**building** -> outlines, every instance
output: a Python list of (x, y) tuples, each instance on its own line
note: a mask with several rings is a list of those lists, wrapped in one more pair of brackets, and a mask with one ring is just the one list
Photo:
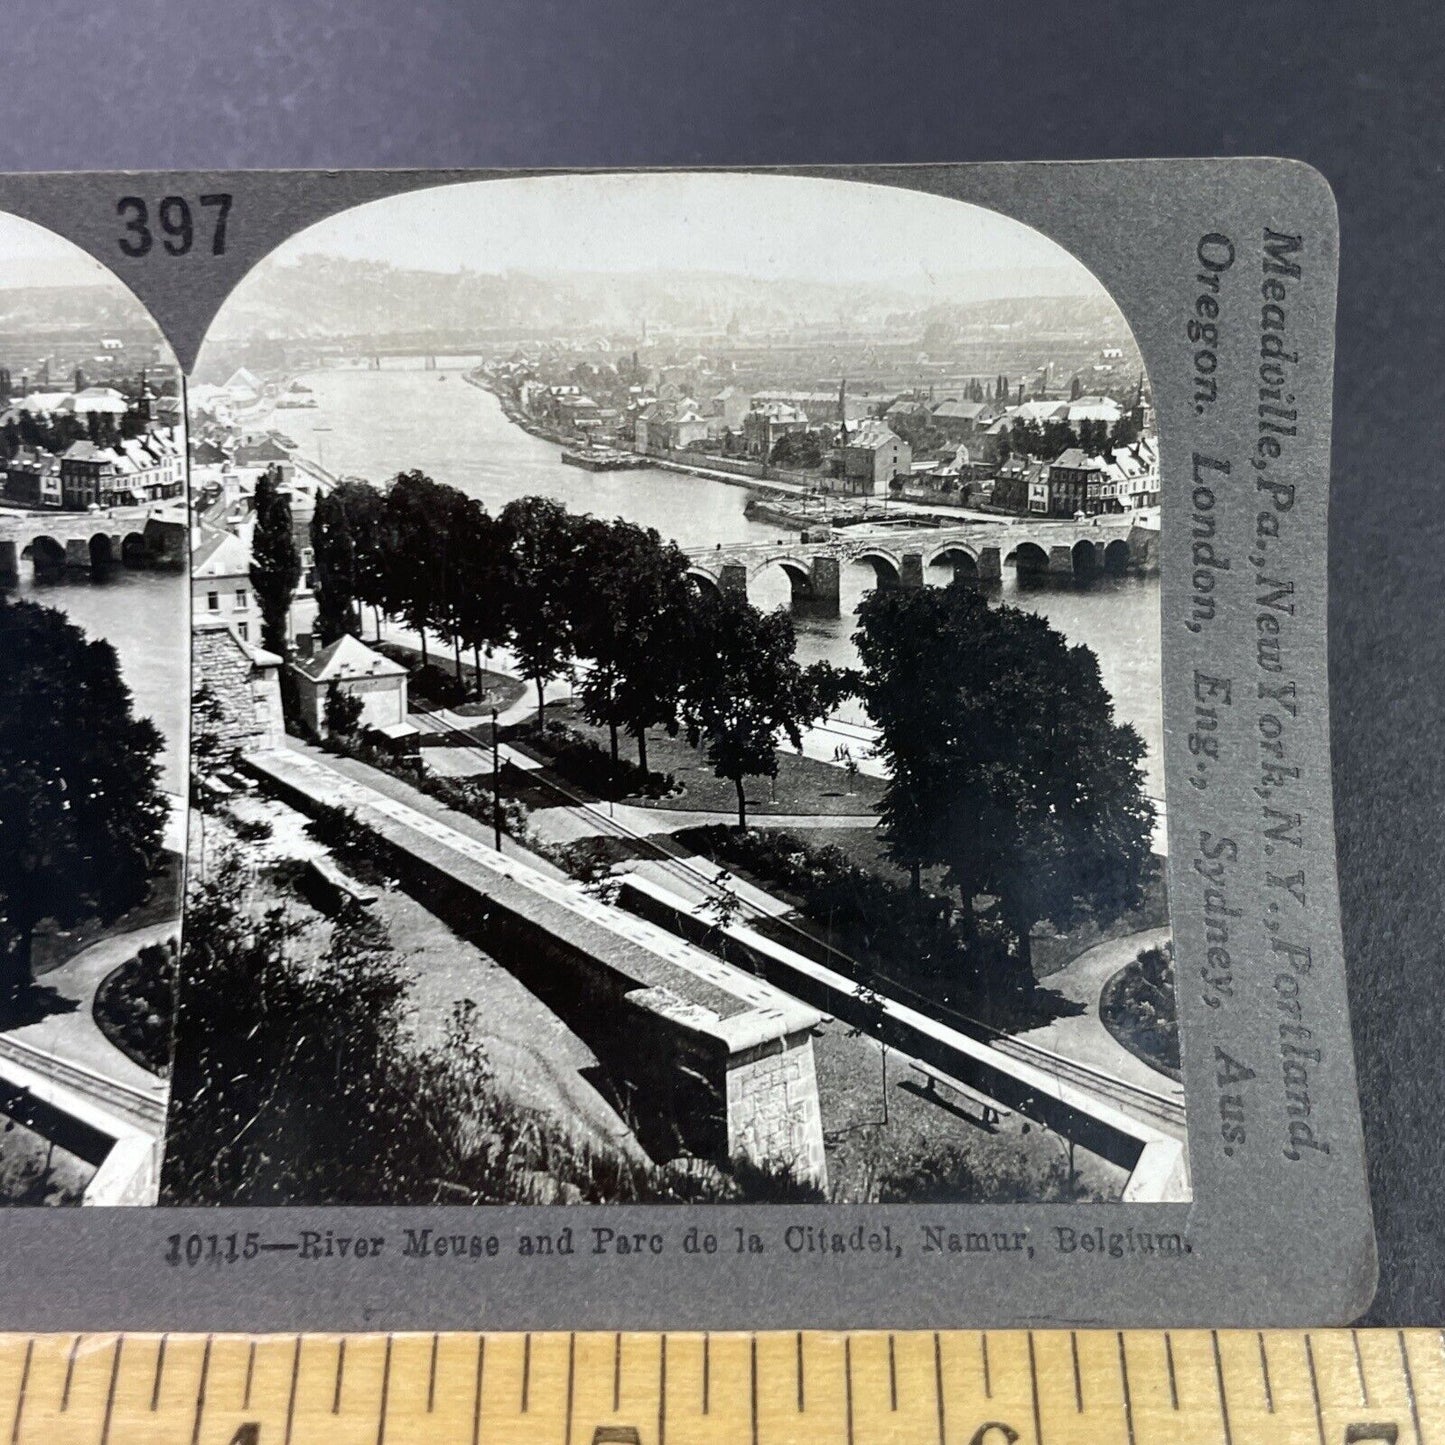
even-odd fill
[(1096, 515), (1102, 511), (1119, 510), (1104, 504), (1109, 483), (1108, 464), (1102, 456), (1089, 456), (1081, 448), (1073, 447), (1060, 454), (1051, 465), (1050, 476), (1049, 515), (1072, 516), (1081, 513)]
[(809, 429), (809, 418), (804, 410), (789, 403), (778, 401), (758, 402), (755, 397), (743, 421), (743, 436), (747, 454), (767, 461), (779, 439), (786, 435), (804, 432)]
[(858, 427), (834, 453), (839, 491), (845, 494), (865, 496), (886, 495), (894, 477), (906, 477), (911, 473), (912, 453), (910, 445), (881, 420), (871, 420)]
[(407, 723), (407, 669), (378, 653), (348, 633), (314, 655), (296, 659), (288, 665), (296, 682), (300, 715), (319, 736), (326, 736), (325, 707), (327, 694), (333, 682), (341, 691), (361, 699), (363, 706), (359, 727), (378, 730), (394, 729)]
[[(998, 467), (991, 501), (996, 508), (1016, 513), (1048, 511), (1050, 464), (1022, 455), (1013, 455)], [(1044, 503), (1042, 510), (1039, 505), (1041, 497)]]
[(223, 624), (229, 626), (243, 643), (259, 640), (261, 623), (250, 576), (251, 554), (249, 546), (232, 532), (197, 529), (192, 538), (191, 579), (193, 624)]
[(719, 424), (719, 429), (737, 431), (741, 429), (751, 405), (750, 398), (742, 388), (729, 385), (709, 397), (706, 406), (707, 415)]
[(932, 411), (933, 423), (943, 435), (951, 441), (961, 441), (966, 440), (987, 429), (997, 418), (997, 411), (990, 403), (978, 401), (949, 399), (938, 403)]
[(211, 717), (198, 715), (194, 730), (205, 728), (213, 734), (220, 754), (267, 752), (281, 746), (285, 733), (278, 678), (283, 659), (238, 637), (234, 629), (222, 620), (196, 620), (192, 629), (192, 669), (197, 688), (206, 688), (212, 703)]
[(185, 486), (185, 460), (183, 450), (172, 432), (153, 430), (110, 447), (101, 447), (90, 441), (74, 441), (59, 458), (62, 505), (71, 511), (144, 504), (179, 496)]
[(817, 391), (816, 390), (767, 390), (751, 393), (751, 403), (753, 407), (775, 403), (793, 407), (803, 412), (809, 422), (817, 424), (837, 424), (841, 418), (851, 424), (864, 419), (879, 399), (838, 390)]
[(120, 392), (110, 387), (92, 386), (78, 391), (71, 397), (68, 409), (80, 418), (98, 415), (109, 416), (117, 421), (129, 411), (130, 405)]
[(63, 505), (63, 493), (60, 458), (42, 450), (23, 448), (7, 463), (5, 490), (7, 498), (26, 506), (60, 509)]

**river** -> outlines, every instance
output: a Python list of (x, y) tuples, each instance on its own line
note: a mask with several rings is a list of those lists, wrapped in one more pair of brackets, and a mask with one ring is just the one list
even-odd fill
[(114, 568), (102, 579), (73, 573), (58, 581), (34, 581), (29, 566), (21, 566), (21, 584), (10, 595), (57, 609), (92, 638), (104, 638), (115, 648), (124, 681), (131, 690), (135, 714), (151, 718), (162, 733), (166, 745), (160, 757), (162, 787), (171, 794), (184, 795), (187, 769), (184, 755), (189, 697), (189, 589), (186, 577), (179, 571), (151, 571)]
[[(576, 511), (627, 518), (687, 547), (783, 538), (790, 532), (745, 518), (746, 488), (660, 469), (593, 473), (561, 464), (560, 449), (508, 422), (495, 396), (466, 382), (458, 371), (410, 369), (397, 365), (378, 370), (323, 370), (304, 377), (316, 397), (317, 408), (276, 411), (269, 421), (330, 472), (382, 481), (414, 467), (479, 499), (493, 512), (518, 496), (543, 493)], [(1052, 581), (1020, 583), (1006, 566), (1001, 599), (1045, 616), (1072, 641), (1093, 649), (1121, 720), (1132, 722), (1147, 745), (1148, 792), (1163, 798), (1160, 607), (1159, 576), (1102, 577), (1086, 583)], [(865, 562), (843, 567), (840, 619), (795, 619), (800, 661), (827, 660), (841, 666), (855, 664), (853, 610), (875, 575)], [(750, 587), (751, 600), (764, 608), (787, 603), (790, 588), (779, 568)], [(943, 569), (929, 569), (939, 583), (949, 580)]]

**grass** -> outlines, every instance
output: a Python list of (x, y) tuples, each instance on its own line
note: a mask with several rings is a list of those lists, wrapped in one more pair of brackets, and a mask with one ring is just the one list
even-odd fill
[[(749, 814), (780, 815), (874, 816), (882, 797), (884, 781), (859, 773), (850, 786), (844, 769), (799, 755), (784, 747), (778, 753), (779, 774), (774, 786), (763, 776), (743, 780)], [(659, 800), (630, 796), (629, 803), (637, 807), (712, 812), (736, 818), (736, 795), (732, 780), (716, 778), (703, 750), (690, 748), (684, 737), (649, 731), (647, 740), (648, 766), (653, 773), (672, 774), (682, 792)], [(548, 719), (556, 719), (606, 747), (609, 741), (608, 729), (588, 723), (574, 706), (548, 706)], [(508, 740), (530, 752), (538, 748), (534, 721), (503, 730)], [(636, 758), (636, 741), (624, 735), (621, 746)], [(545, 749), (534, 754), (545, 760)]]
[[(824, 1025), (815, 1036), (814, 1047), (829, 1174), (829, 1198), (836, 1203), (877, 1203), (886, 1195), (888, 1177), (916, 1181), (916, 1189), (925, 1189), (924, 1164), (942, 1151), (964, 1161), (967, 1178), (961, 1181), (950, 1202), (1036, 1201), (1063, 1193), (1060, 1162), (1066, 1157), (1063, 1139), (1014, 1114), (1003, 1118), (992, 1131), (964, 1116), (978, 1110), (923, 1098), (908, 1086), (919, 1079), (904, 1057), (890, 1048), (887, 1062), (886, 1121), (883, 1059), (879, 1044), (836, 1021)], [(1074, 1152), (1079, 1196), (1111, 1200), (1119, 1196), (1127, 1178), (1124, 1171), (1078, 1146)]]

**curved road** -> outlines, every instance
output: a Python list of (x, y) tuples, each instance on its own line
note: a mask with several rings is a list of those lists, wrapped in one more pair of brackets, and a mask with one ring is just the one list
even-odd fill
[(93, 1006), (96, 992), (106, 976), (148, 944), (162, 943), (179, 932), (179, 921), (170, 921), (103, 938), (39, 979), (40, 988), (52, 990), (75, 1007), (66, 1011), (53, 1012), (32, 1023), (0, 1032), (0, 1043), (9, 1038), (60, 1059), (84, 1067), (148, 1095), (164, 1109), (167, 1092), (166, 1082), (131, 1060), (106, 1037), (94, 1019)]
[(1163, 944), (1172, 936), (1168, 926), (1141, 931), (1093, 946), (1059, 971), (1042, 980), (1042, 987), (1054, 989), (1085, 1008), (1083, 1014), (1056, 1019), (1044, 1026), (1016, 1035), (1019, 1041), (1037, 1045), (1130, 1083), (1184, 1103), (1182, 1086), (1129, 1052), (1109, 1032), (1100, 1019), (1101, 992), (1108, 979), (1145, 949)]

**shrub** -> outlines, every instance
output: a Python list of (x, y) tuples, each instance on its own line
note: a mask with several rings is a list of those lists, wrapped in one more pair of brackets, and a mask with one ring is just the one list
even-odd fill
[(177, 953), (177, 942), (173, 939), (166, 943), (146, 945), (135, 957), (112, 972), (100, 985), (93, 1005), (95, 1021), (107, 1038), (138, 1064), (163, 1078), (170, 1068)]
[(879, 1203), (995, 1204), (1077, 1201), (1088, 1196), (1061, 1156), (1051, 1158), (1041, 1167), (1012, 1153), (976, 1159), (957, 1144), (941, 1144), (895, 1162), (879, 1178)]
[(1167, 1074), (1179, 1078), (1180, 1060), (1173, 940), (1144, 950), (1106, 984), (1101, 1001), (1101, 1017), (1111, 1034), (1127, 1048)]
[(429, 662), (412, 670), (408, 677), (408, 688), (413, 698), (434, 707), (454, 707), (466, 701), (467, 696), (465, 684), (451, 671)]
[[(320, 959), (299, 944), (300, 926), (280, 909), (251, 908), (241, 865), (231, 857), (191, 894), (174, 1114), (163, 1183), (166, 1202), (193, 1204), (408, 1204), (820, 1201), (821, 1196), (785, 1167), (696, 1160), (658, 1167), (636, 1154), (576, 1139), (556, 1119), (523, 1106), (501, 1085), (481, 1040), (477, 1004), (466, 999), (455, 1004), (441, 1045), (418, 1050), (408, 1027), (409, 990), (383, 926), (359, 911), (340, 918)], [(327, 824), (345, 825), (337, 809)]]
[[(745, 870), (761, 883), (784, 892), (814, 924), (826, 927), (830, 948), (809, 950), (804, 942), (781, 928), (760, 925), (763, 931), (856, 977), (865, 978), (876, 972), (953, 1008), (984, 1008), (997, 1023), (1010, 1016), (1011, 999), (990, 996), (990, 978), (1007, 945), (1003, 936), (995, 937), (984, 919), (973, 947), (966, 944), (956, 924), (954, 906), (950, 898), (910, 890), (852, 862), (838, 846), (814, 846), (781, 829), (740, 830), (717, 826), (691, 831), (686, 837), (712, 858)], [(849, 969), (848, 958), (863, 966), (861, 970)]]
[[(419, 759), (399, 756), (363, 738), (330, 737), (322, 744), (328, 751), (354, 759), (400, 780), (453, 809), (492, 828), (497, 809), (490, 779), (442, 777), (425, 772)], [(527, 807), (516, 799), (502, 798), (500, 802), (501, 825), (503, 832), (520, 842), (527, 842), (530, 836)]]
[(610, 750), (563, 723), (555, 721), (549, 723), (536, 745), (547, 755), (556, 772), (601, 797), (619, 800), (632, 795), (656, 799), (672, 796), (682, 791), (673, 775), (646, 771), (627, 758), (612, 759)]

